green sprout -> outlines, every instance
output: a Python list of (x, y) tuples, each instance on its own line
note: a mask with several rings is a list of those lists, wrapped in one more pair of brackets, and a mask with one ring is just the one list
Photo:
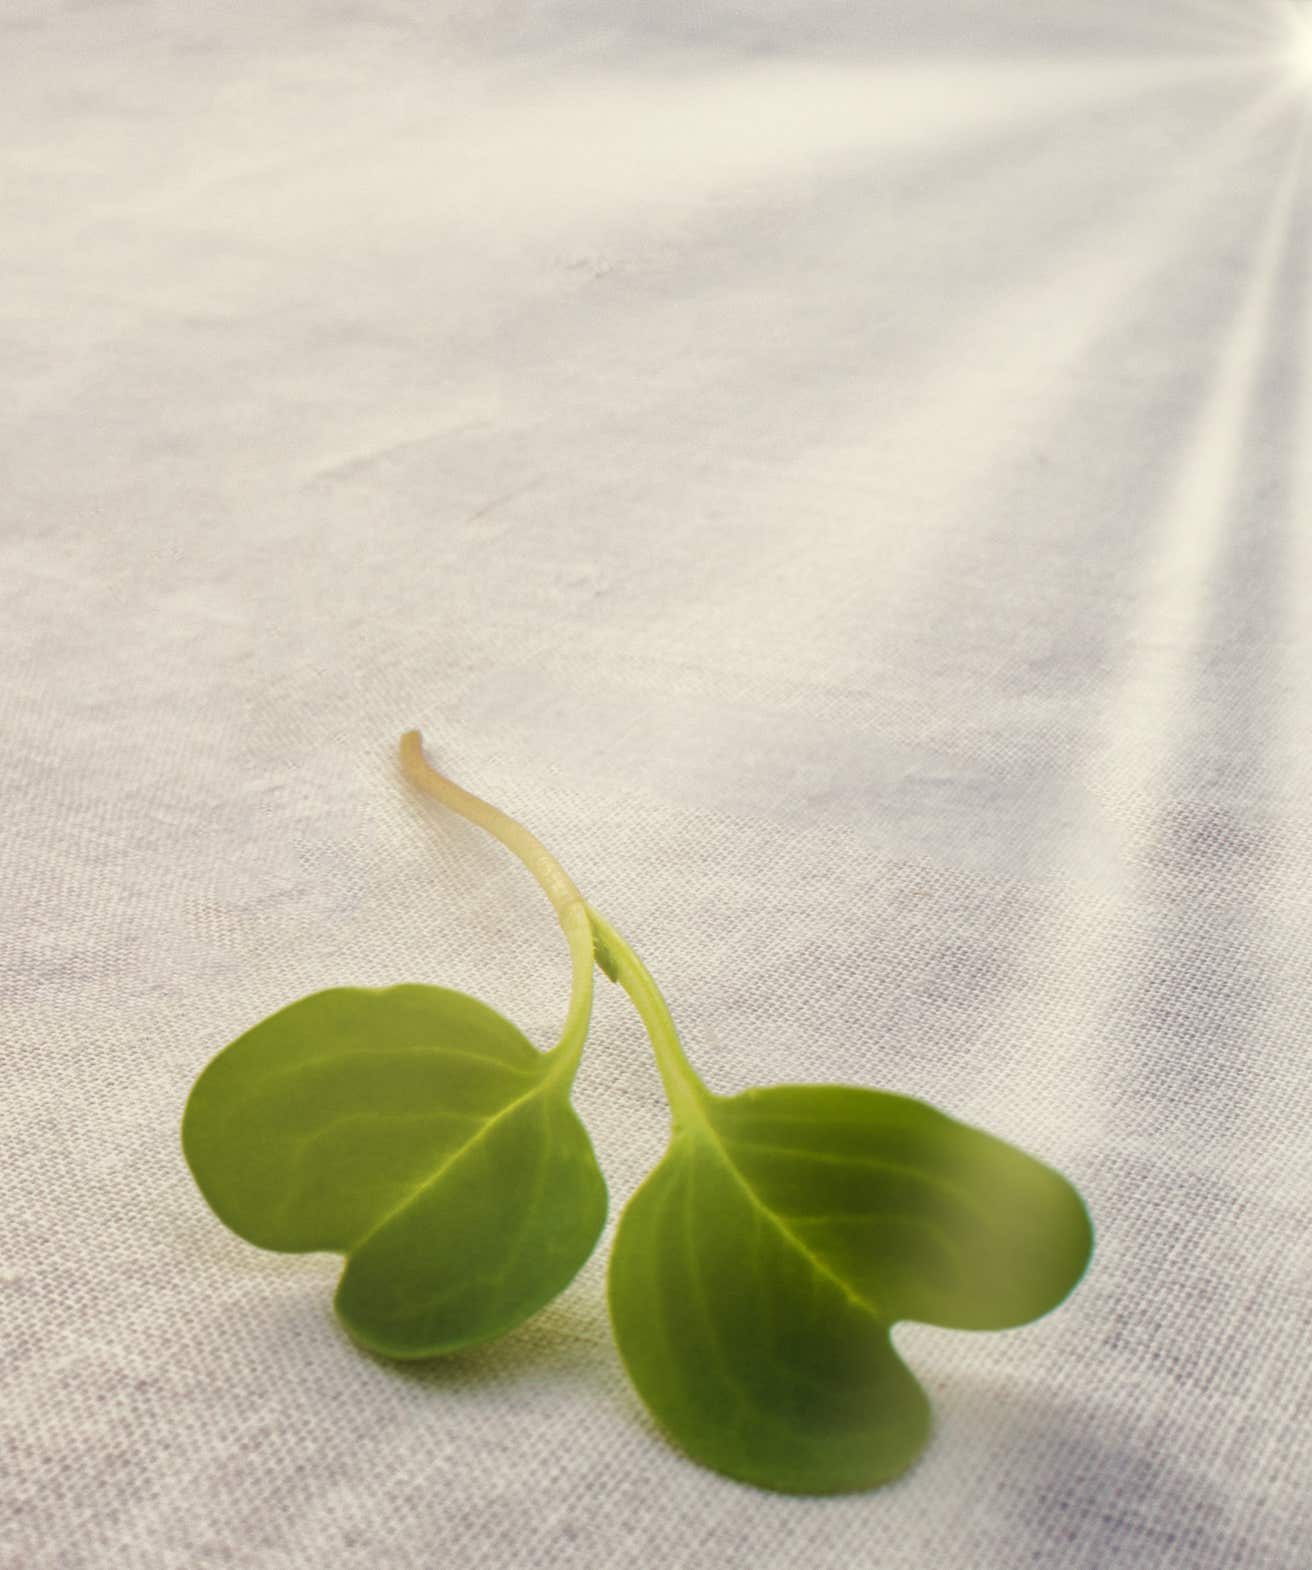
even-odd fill
[(333, 1306), (348, 1333), (362, 1345), (392, 1358), (430, 1358), (505, 1334), (558, 1296), (590, 1255), (604, 1227), (608, 1195), (589, 1137), (569, 1099), (590, 1022), (594, 962), (629, 995), (649, 1035), (672, 1116), (670, 1146), (621, 1214), (607, 1272), (610, 1318), (623, 1363), (649, 1411), (692, 1459), (735, 1479), (784, 1493), (829, 1494), (872, 1488), (903, 1472), (923, 1450), (931, 1425), (928, 1399), (889, 1341), (901, 1319), (968, 1331), (1014, 1328), (1050, 1312), (1075, 1288), (1092, 1255), (1092, 1227), (1080, 1195), (1061, 1174), (1018, 1149), (913, 1098), (843, 1085), (772, 1086), (725, 1097), (708, 1091), (687, 1060), (666, 1003), (645, 965), (527, 828), (432, 770), (415, 730), (401, 738), (401, 766), (412, 784), (495, 836), (532, 872), (552, 902), (571, 949), (574, 985), (561, 1041), (542, 1053), (510, 1022), (474, 997), (426, 985), (327, 989), (290, 1004), (232, 1042), (199, 1074), (182, 1117), (183, 1154), (207, 1202), (228, 1228), (265, 1249), (346, 1255)]

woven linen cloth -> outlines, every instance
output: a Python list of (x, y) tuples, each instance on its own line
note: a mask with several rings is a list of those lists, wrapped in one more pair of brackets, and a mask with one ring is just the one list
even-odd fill
[[(1312, 175), (1303, 13), (1276, 0), (944, 0), (422, 5), (415, 0), (239, 0), (220, 6), (8, 0), (0, 10), (0, 780), (0, 1565), (5, 1570), (646, 1570), (647, 1566), (835, 1570), (1307, 1570), (1312, 1564)], [(670, 1121), (646, 1039), (624, 995), (602, 981), (575, 1093), (611, 1192), (607, 1234), (571, 1287), (512, 1335), (452, 1357), (403, 1367), (357, 1349), (331, 1315), (337, 1257), (265, 1253), (224, 1230), (185, 1169), (177, 1131), (188, 1088), (215, 1052), (268, 1014), (322, 987), (424, 982), (473, 992), (548, 1047), (565, 1017), (569, 958), (542, 891), (499, 845), (404, 784), (396, 741), (415, 726), (438, 766), (528, 823), (649, 963), (712, 1090), (812, 1080), (919, 1096), (1051, 1163), (1081, 1188), (1097, 1230), (1092, 1267), (1059, 1310), (1005, 1335), (898, 1326), (895, 1341), (933, 1400), (936, 1428), (919, 1463), (888, 1488), (818, 1500), (761, 1492), (694, 1465), (658, 1430), (625, 1377), (605, 1315), (605, 1260), (620, 1210), (663, 1151)]]

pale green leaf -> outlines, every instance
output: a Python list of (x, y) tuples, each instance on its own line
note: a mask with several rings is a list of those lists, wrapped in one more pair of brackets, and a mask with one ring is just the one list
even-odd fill
[(524, 1320), (561, 1291), (587, 1259), (605, 1222), (606, 1190), (586, 1132), (569, 1103), (572, 1061), (536, 1051), (514, 1025), (476, 999), (448, 989), (408, 985), (379, 990), (340, 988), (311, 995), (270, 1016), (215, 1057), (196, 1081), (183, 1116), (183, 1148), (196, 1181), (216, 1214), (234, 1231), (265, 1248), (299, 1252), (325, 1250), (348, 1255), (334, 1306), (352, 1336), (375, 1350), (397, 1357), (424, 1357), (498, 1335)]

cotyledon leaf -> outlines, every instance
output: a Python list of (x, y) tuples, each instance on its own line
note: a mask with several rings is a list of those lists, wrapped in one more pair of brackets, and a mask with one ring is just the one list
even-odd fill
[(561, 1041), (540, 1053), (512, 1023), (473, 997), (440, 987), (333, 988), (293, 1002), (232, 1042), (200, 1074), (187, 1101), (182, 1126), (183, 1152), (201, 1191), (219, 1218), (246, 1239), (270, 1250), (340, 1252), (348, 1259), (334, 1299), (337, 1314), (354, 1339), (398, 1359), (432, 1356), (504, 1333), (546, 1304), (570, 1282), (594, 1248), (606, 1218), (607, 1192), (588, 1135), (568, 1100), (591, 1010), (594, 951), (590, 920), (578, 892), (528, 831), (429, 769), (413, 731), (402, 741), (402, 762), (411, 781), (497, 835), (536, 874), (557, 909), (573, 958), (573, 991)]
[(183, 1151), (203, 1194), (219, 1218), (245, 1239), (271, 1250), (343, 1252), (348, 1260), (334, 1300), (338, 1315), (353, 1337), (375, 1350), (396, 1357), (425, 1357), (500, 1334), (535, 1312), (566, 1286), (592, 1251), (605, 1221), (607, 1192), (587, 1134), (569, 1102), (570, 1075), (558, 1058), (536, 1051), (513, 1024), (476, 999), (444, 988), (404, 985), (380, 990), (341, 988), (315, 993), (281, 1010), (236, 1040), (206, 1066), (191, 1092), (183, 1120)]
[(663, 1001), (632, 949), (593, 911), (601, 942), (649, 1028), (675, 1116), (671, 1146), (622, 1214), (611, 1255), (607, 1290), (613, 1327), (625, 1366), (649, 1409), (695, 1460), (735, 1478), (778, 1491), (818, 1494), (866, 1489), (893, 1478), (913, 1462), (929, 1437), (930, 1409), (924, 1392), (892, 1346), (889, 1329), (901, 1319), (961, 1329), (994, 1330), (1025, 1324), (1057, 1306), (1076, 1285), (1091, 1256), (1092, 1230), (1081, 1197), (1064, 1177), (1035, 1158), (918, 1100), (856, 1087), (787, 1085), (720, 1097), (707, 1091), (687, 1064)]
[(391, 1356), (419, 1358), (508, 1331), (561, 1290), (590, 1254), (604, 1222), (607, 1194), (586, 1133), (568, 1101), (589, 1021), (594, 963), (628, 992), (649, 1032), (674, 1120), (668, 1152), (625, 1209), (615, 1240), (608, 1285), (612, 1324), (627, 1369), (651, 1411), (696, 1461), (770, 1490), (820, 1494), (874, 1487), (903, 1471), (921, 1451), (931, 1426), (928, 1399), (891, 1344), (890, 1328), (908, 1319), (959, 1329), (992, 1330), (1023, 1324), (1053, 1309), (1075, 1286), (1091, 1257), (1092, 1227), (1080, 1196), (1061, 1174), (1014, 1147), (912, 1098), (847, 1086), (784, 1086), (713, 1096), (689, 1066), (663, 998), (642, 962), (524, 827), (429, 768), (416, 731), (401, 738), (402, 766), (412, 783), (502, 840), (534, 874), (552, 901), (570, 944), (574, 984), (561, 1042), (540, 1054), (511, 1023), (477, 1000), (439, 987), (336, 988), (293, 1003), (232, 1043), (200, 1074), (184, 1112), (183, 1149), (204, 1195), (227, 1225), (265, 1248), (335, 1250), (348, 1256), (335, 1307), (356, 1339)]

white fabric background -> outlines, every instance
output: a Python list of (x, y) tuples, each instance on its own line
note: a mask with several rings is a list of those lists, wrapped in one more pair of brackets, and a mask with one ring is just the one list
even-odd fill
[[(8, 1570), (499, 1570), (709, 1565), (849, 1570), (1306, 1569), (1312, 1562), (1312, 943), (1312, 357), (1307, 132), (1312, 86), (1293, 73), (1293, 8), (1258, 0), (923, 0), (646, 7), (620, 0), (427, 7), (416, 0), (240, 0), (225, 6), (7, 1), (0, 13), (3, 233), (0, 249), (1, 1050), (0, 1563)], [(393, 754), (414, 725), (441, 767), (526, 820), (652, 965), (711, 1088), (839, 1080), (919, 1095), (1053, 1162), (1085, 1192), (1099, 1236), (1092, 1271), (1059, 1312), (1011, 1334), (896, 1333), (936, 1405), (937, 1432), (919, 1465), (889, 1489), (822, 1502), (763, 1494), (695, 1467), (661, 1438), (622, 1375), (603, 1309), (605, 1246), (560, 1300), (504, 1342), (416, 1369), (354, 1349), (329, 1313), (337, 1260), (264, 1254), (224, 1231), (190, 1182), (177, 1143), (182, 1102), (205, 1061), (262, 1016), (322, 986), (424, 981), (472, 990), (549, 1045), (563, 1020), (569, 964), (546, 900), (501, 848), (406, 790)], [(623, 996), (603, 983), (576, 1093), (619, 1209), (661, 1151), (668, 1122), (645, 1040)]]

